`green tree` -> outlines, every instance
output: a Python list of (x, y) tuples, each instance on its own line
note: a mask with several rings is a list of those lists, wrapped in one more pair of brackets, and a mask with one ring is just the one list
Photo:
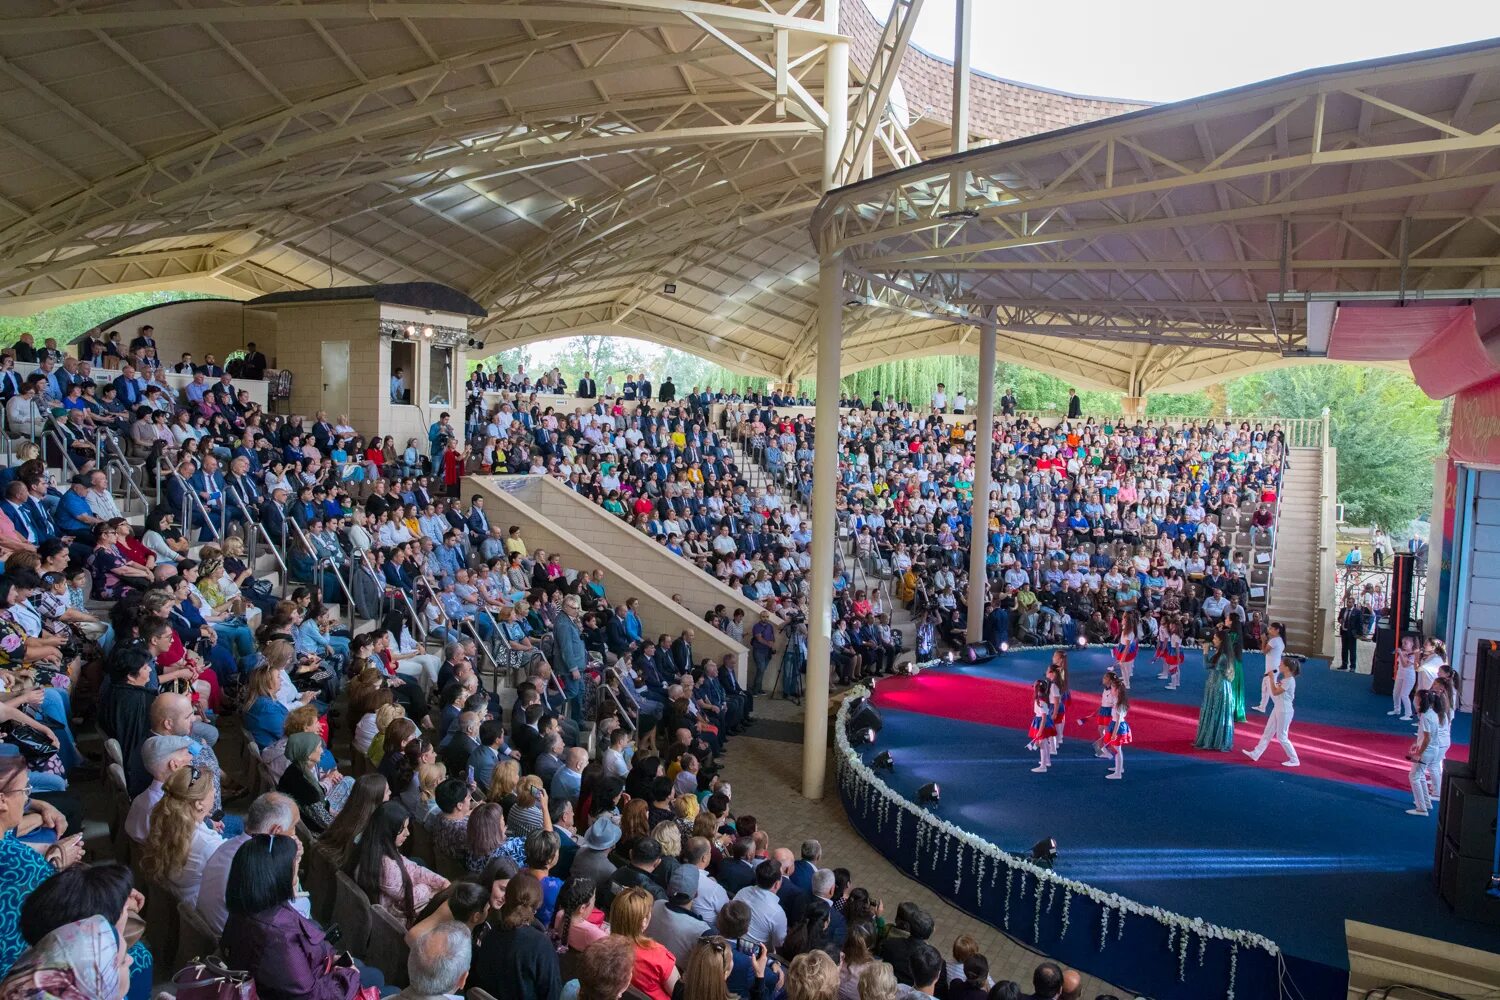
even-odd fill
[(1234, 413), (1316, 418), (1326, 405), (1330, 415), (1330, 444), (1337, 449), (1338, 500), (1344, 504), (1346, 520), (1359, 525), (1378, 525), (1398, 531), (1418, 515), (1430, 512), (1433, 482), (1433, 461), (1439, 449), (1442, 403), (1428, 398), (1406, 372), (1346, 365), (1303, 365), (1246, 376), (1226, 384), (1226, 400)]
[[(24, 317), (0, 317), (0, 347), (12, 345), (24, 332), (32, 332), (38, 345), (50, 337), (55, 338), (61, 346), (90, 329), (125, 313), (151, 306), (177, 301), (210, 297), (199, 293), (171, 291), (153, 291), (122, 294), (86, 299), (61, 305)], [(134, 334), (134, 330), (121, 330), (127, 342)]]

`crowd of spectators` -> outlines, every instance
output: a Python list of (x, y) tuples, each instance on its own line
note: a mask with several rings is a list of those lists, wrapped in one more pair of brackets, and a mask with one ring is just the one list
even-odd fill
[[(301, 879), (318, 862), (343, 873), (409, 932), (411, 997), (480, 987), (495, 995), (619, 997), (628, 987), (658, 1000), (905, 998), (916, 992), (995, 1000), (1022, 995), (1016, 984), (992, 983), (978, 947), (960, 937), (948, 963), (931, 944), (932, 918), (904, 903), (887, 924), (884, 906), (809, 840), (793, 852), (734, 804), (721, 770), (733, 736), (752, 724), (773, 649), (784, 645), (783, 690), (792, 695), (805, 645), (812, 423), (774, 412), (801, 399), (739, 397), (626, 376), (617, 396), (584, 378), (575, 412), (561, 415), (529, 393), (561, 388), (557, 374), (480, 384), (460, 424), (444, 413), (421, 442), (362, 436), (342, 415), (275, 416), (249, 401), (214, 360), (178, 362), (186, 386), (166, 385), (148, 328), (126, 349), (116, 335), (84, 345), (84, 362), (23, 342), (0, 365), (17, 462), (0, 471), (0, 868), (19, 890), (0, 894), (0, 999), (71, 982), (80, 995), (144, 997), (162, 973), (139, 931), (146, 893), (186, 905), (223, 941), (222, 959), (254, 976), (261, 997), (367, 997), (396, 990), (327, 934)], [(1009, 634), (1045, 638), (1041, 618), (1074, 613), (1076, 600), (1169, 607), (1202, 616), (1213, 598), (1169, 579), (1235, 580), (1214, 542), (1211, 514), (1250, 498), (1273, 501), (1281, 456), (1277, 434), (1210, 425), (1114, 427), (1089, 420), (1052, 429), (1004, 416), (996, 423), (998, 480), (989, 528), (993, 584), (1016, 600)], [(840, 419), (840, 529), (849, 547), (838, 568), (834, 661), (841, 681), (891, 668), (905, 638), (890, 626), (890, 601), (909, 603), (925, 624), (961, 622), (973, 428), (909, 408), (850, 404)], [(458, 497), (461, 475), (473, 471), (550, 473), (761, 605), (756, 621), (717, 608), (707, 619), (751, 647), (751, 683), (741, 685), (732, 663), (695, 654), (693, 630), (651, 635), (634, 600), (611, 600), (603, 572), (528, 546), (521, 528), (493, 523), (481, 496)], [(102, 776), (120, 804), (119, 863), (84, 860), (85, 790)], [(103, 462), (119, 452), (138, 462), (141, 487), (162, 499), (137, 527), (124, 515)], [(77, 425), (63, 482), (24, 418)], [(1069, 995), (1062, 971), (1046, 963), (1030, 987), (1038, 997)], [(279, 592), (254, 565), (272, 547), (291, 579)], [(220, 755), (242, 739), (251, 752), (248, 770)], [(235, 357), (240, 376), (264, 374), (264, 357)], [(96, 364), (121, 373), (99, 391), (89, 369)], [(42, 366), (23, 379), (13, 373), (15, 357)]]
[[(1132, 611), (1147, 643), (1169, 626), (1190, 642), (1233, 617), (1251, 632), (1264, 625), (1252, 591), (1252, 574), (1272, 543), (1285, 450), (1282, 428), (1248, 421), (1084, 418), (1073, 395), (1068, 417), (1048, 419), (1017, 413), (1014, 392), (1006, 392), (993, 425), (994, 465), (985, 543), (989, 598), (983, 610), (986, 637), (997, 645), (1114, 640)], [(550, 475), (789, 623), (792, 633), (807, 613), (814, 422), (809, 416), (784, 410), (806, 399), (693, 389), (678, 400), (674, 390), (652, 399), (650, 379), (628, 375), (617, 395), (585, 375), (573, 404), (532, 405), (528, 414), (518, 388), (531, 383), (500, 371), (488, 382), (475, 381), (466, 423), (482, 469)], [(967, 580), (977, 422), (964, 418), (967, 396), (938, 386), (924, 409), (904, 400), (840, 398), (837, 517), (843, 542), (835, 576), (834, 672), (844, 681), (883, 667), (905, 647), (927, 656), (962, 643), (969, 614)], [(916, 615), (916, 636), (905, 637), (891, 627), (889, 606), (897, 602)], [(755, 624), (726, 613), (718, 623), (743, 636)], [(794, 648), (783, 678), (797, 675)], [(566, 392), (553, 371), (550, 386)]]

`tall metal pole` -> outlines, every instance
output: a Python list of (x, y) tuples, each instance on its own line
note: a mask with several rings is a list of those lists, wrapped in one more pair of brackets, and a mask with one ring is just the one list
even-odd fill
[[(813, 471), (811, 563), (807, 661), (804, 698), (803, 796), (817, 801), (823, 797), (827, 752), (831, 630), (838, 461), (839, 393), (843, 309), (842, 258), (838, 252), (820, 247), (815, 428)], [(847, 134), (848, 42), (831, 42), (826, 53), (824, 103), (828, 118), (824, 154), (824, 191), (832, 187)], [(837, 3), (825, 0), (826, 20), (836, 29)]]
[(996, 330), (993, 321), (985, 320), (979, 328), (980, 348), (978, 397), (975, 411), (977, 436), (971, 519), (966, 635), (969, 642), (978, 642), (982, 637), (987, 586), (986, 556), (992, 480), (996, 361)]
[(955, 45), (952, 113), (952, 140), (951, 153), (965, 152), (968, 148), (970, 88), (970, 45), (972, 21), (972, 0), (955, 0)]
[[(955, 0), (955, 34), (954, 73), (952, 89), (952, 129), (951, 152), (960, 153), (968, 149), (970, 88), (970, 48), (972, 17), (972, 0)], [(968, 174), (963, 170), (955, 170), (950, 177), (949, 210), (956, 213), (965, 208)]]

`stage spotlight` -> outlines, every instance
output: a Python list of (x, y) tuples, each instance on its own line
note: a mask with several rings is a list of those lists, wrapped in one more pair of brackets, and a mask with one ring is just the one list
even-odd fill
[(1031, 861), (1040, 867), (1051, 869), (1055, 866), (1058, 854), (1057, 842), (1050, 837), (1037, 842), (1032, 846), (1030, 856)]
[(924, 804), (928, 803), (937, 804), (940, 802), (940, 789), (937, 783), (933, 782), (923, 785), (918, 792), (918, 802)]
[(872, 762), (873, 769), (877, 771), (893, 771), (895, 766), (895, 761), (890, 751), (886, 750), (877, 755)]
[(854, 735), (854, 743), (873, 744), (877, 736), (873, 729), (866, 728), (857, 731)]
[(1002, 654), (1008, 652), (1009, 646), (1008, 642), (1002, 642), (999, 647)]
[(1087, 637), (1080, 635), (1077, 639), (1077, 645), (1082, 648), (1087, 646)]
[(920, 668), (915, 661), (908, 661), (897, 664), (892, 672), (899, 676), (917, 676), (920, 672)]
[(424, 338), (431, 339), (434, 335), (434, 329), (430, 326), (428, 326), (423, 328), (423, 334)]
[(413, 325), (408, 325), (406, 328), (406, 334), (408, 338), (415, 339), (418, 333), (417, 328)]

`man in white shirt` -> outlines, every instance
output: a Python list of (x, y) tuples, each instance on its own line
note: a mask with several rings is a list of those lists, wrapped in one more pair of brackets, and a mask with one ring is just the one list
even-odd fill
[(191, 764), (191, 740), (185, 736), (157, 735), (149, 738), (142, 744), (141, 753), (142, 762), (153, 779), (150, 785), (133, 799), (125, 823), (126, 834), (137, 844), (143, 844), (147, 838), (151, 812), (164, 795), (163, 782), (175, 771)]
[(719, 910), (730, 901), (726, 890), (706, 871), (711, 860), (712, 848), (708, 839), (701, 837), (691, 837), (684, 847), (683, 864), (692, 866), (700, 870), (696, 895), (692, 903), (692, 912), (707, 924), (713, 927)]
[[(300, 814), (296, 801), (281, 793), (269, 792), (258, 797), (250, 806), (245, 817), (245, 833), (224, 841), (205, 862), (196, 905), (197, 912), (213, 930), (216, 936), (222, 934), (227, 918), (226, 897), (227, 883), (234, 858), (240, 847), (257, 834), (295, 837)], [(310, 897), (298, 886), (291, 903), (304, 917), (311, 918)]]
[(751, 944), (765, 944), (770, 952), (777, 951), (785, 937), (787, 929), (787, 919), (777, 893), (782, 877), (781, 867), (775, 860), (765, 859), (756, 867), (755, 883), (740, 890), (735, 896), (735, 900), (745, 902), (751, 909), (750, 927), (743, 939)]

